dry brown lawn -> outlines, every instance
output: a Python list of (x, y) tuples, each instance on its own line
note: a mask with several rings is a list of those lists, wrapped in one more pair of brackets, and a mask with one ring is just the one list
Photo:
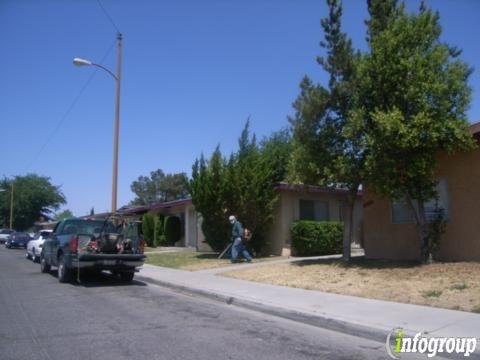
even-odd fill
[(397, 263), (359, 259), (353, 260), (352, 264), (346, 265), (337, 260), (325, 261), (303, 261), (295, 263), (273, 265), (225, 273), (223, 275), (235, 278), (278, 285), (384, 300), (424, 305), (467, 311), (480, 312), (480, 263), (469, 262), (449, 263), (436, 263), (428, 265), (422, 265), (414, 263)]

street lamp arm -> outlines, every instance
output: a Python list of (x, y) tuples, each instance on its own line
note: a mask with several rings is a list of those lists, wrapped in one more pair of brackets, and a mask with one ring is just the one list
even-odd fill
[(95, 66), (100, 68), (104, 70), (108, 73), (117, 81), (118, 81), (118, 77), (111, 71), (107, 68), (99, 64), (93, 63), (90, 64), (93, 66)]

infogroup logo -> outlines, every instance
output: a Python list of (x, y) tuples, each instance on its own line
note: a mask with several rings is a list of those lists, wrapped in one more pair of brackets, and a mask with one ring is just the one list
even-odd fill
[(426, 354), (430, 358), (434, 357), (438, 354), (445, 353), (451, 354), (454, 353), (468, 357), (475, 351), (477, 344), (477, 338), (459, 338), (452, 337), (448, 338), (444, 337), (423, 337), (421, 332), (417, 333), (412, 337), (407, 336), (402, 328), (395, 328), (387, 335), (386, 344), (386, 349), (389, 356), (394, 359), (400, 359), (402, 353), (415, 353)]

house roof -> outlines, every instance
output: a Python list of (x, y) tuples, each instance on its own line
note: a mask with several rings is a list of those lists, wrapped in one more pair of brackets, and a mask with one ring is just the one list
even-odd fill
[(476, 122), (476, 123), (471, 124), (469, 129), (473, 136), (480, 134), (480, 122)]
[[(312, 185), (296, 184), (291, 184), (284, 182), (282, 182), (275, 185), (275, 190), (280, 191), (289, 191), (302, 192), (319, 193), (342, 194), (347, 194), (349, 190), (342, 188), (333, 188), (316, 186)], [(362, 192), (361, 190), (357, 192), (357, 196), (362, 196)]]
[(150, 206), (150, 209), (154, 210), (155, 209), (164, 209), (173, 207), (177, 206), (188, 205), (192, 204), (192, 200), (191, 198), (188, 198), (184, 199), (174, 200), (172, 201), (154, 204)]
[(155, 203), (150, 205), (136, 206), (119, 208), (119, 212), (123, 214), (140, 214), (145, 213), (152, 210), (165, 209), (171, 208), (177, 206), (188, 205), (192, 204), (192, 200), (190, 198), (175, 200), (167, 202)]

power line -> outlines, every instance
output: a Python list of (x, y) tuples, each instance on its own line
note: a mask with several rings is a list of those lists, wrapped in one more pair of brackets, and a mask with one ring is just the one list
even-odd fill
[(112, 18), (106, 10), (100, 1), (101, 0), (97, 0), (97, 2), (105, 15), (115, 29), (116, 29), (117, 33), (120, 33), (120, 31), (118, 27), (116, 25)]
[[(40, 149), (26, 168), (27, 172), (30, 168), (47, 146), (54, 137), (57, 132), (61, 127), (81, 97), (83, 93), (86, 89), (96, 74), (99, 68), (95, 68), (95, 69), (88, 78), (73, 100), (68, 108), (46, 140)], [(103, 64), (103, 63), (115, 44), (116, 40), (112, 42), (112, 43), (102, 58), (99, 64)]]

